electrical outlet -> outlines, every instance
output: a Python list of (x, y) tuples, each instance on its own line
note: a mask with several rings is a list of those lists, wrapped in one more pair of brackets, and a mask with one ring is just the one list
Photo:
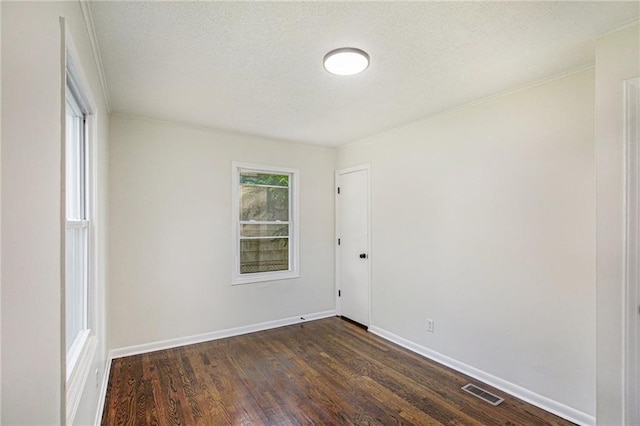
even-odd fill
[(427, 331), (433, 333), (434, 331), (434, 320), (430, 319), (427, 319)]

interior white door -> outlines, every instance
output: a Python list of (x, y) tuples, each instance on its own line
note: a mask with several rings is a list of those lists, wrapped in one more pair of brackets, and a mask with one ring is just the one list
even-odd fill
[(337, 281), (339, 292), (338, 300), (340, 315), (364, 325), (369, 326), (370, 311), (369, 224), (369, 171), (368, 167), (344, 170), (337, 173), (338, 192), (337, 199), (338, 238), (339, 240), (337, 261)]

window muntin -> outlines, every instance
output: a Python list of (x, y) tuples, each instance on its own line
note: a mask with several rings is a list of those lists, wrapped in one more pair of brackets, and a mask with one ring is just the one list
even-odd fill
[(299, 276), (297, 269), (297, 224), (295, 219), (297, 211), (297, 170), (283, 169), (264, 166), (240, 165), (234, 163), (234, 220), (235, 224), (234, 243), (234, 284), (291, 278)]

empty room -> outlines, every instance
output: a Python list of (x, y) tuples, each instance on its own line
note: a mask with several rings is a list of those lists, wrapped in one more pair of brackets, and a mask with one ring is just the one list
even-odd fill
[(640, 425), (640, 3), (636, 1), (422, 2), (316, 1), (0, 1), (1, 36), (0, 255), (0, 424), (5, 425), (370, 425)]

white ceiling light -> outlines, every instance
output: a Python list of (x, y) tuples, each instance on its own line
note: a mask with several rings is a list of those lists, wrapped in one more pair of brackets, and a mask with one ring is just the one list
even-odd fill
[(357, 74), (363, 72), (369, 65), (369, 55), (361, 49), (353, 48), (340, 48), (331, 51), (325, 55), (323, 62), (325, 70), (333, 74), (344, 76)]

